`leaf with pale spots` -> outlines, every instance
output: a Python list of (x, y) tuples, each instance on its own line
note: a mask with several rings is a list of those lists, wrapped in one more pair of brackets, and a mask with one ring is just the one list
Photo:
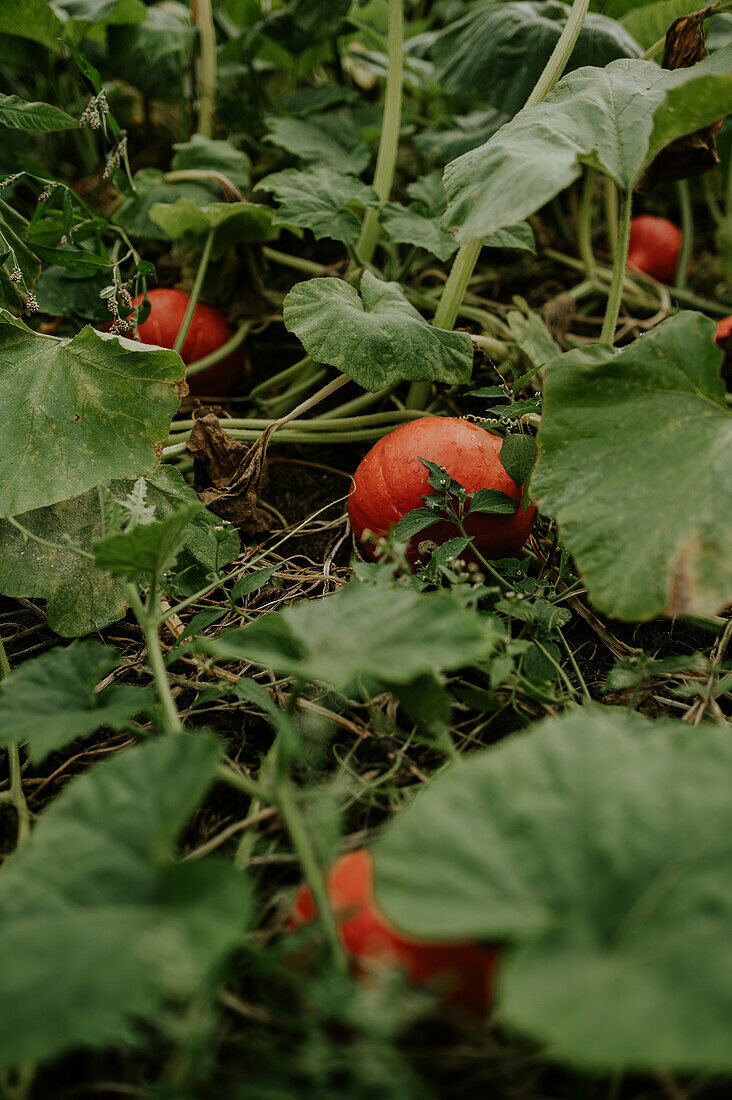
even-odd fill
[(726, 407), (720, 369), (723, 353), (713, 343), (715, 324), (700, 314), (686, 311), (666, 320), (650, 333), (617, 352), (601, 346), (575, 350), (555, 358), (546, 368), (544, 415), (538, 437), (539, 461), (531, 481), (531, 493), (558, 523), (565, 547), (574, 555), (595, 605), (602, 611), (624, 620), (646, 620), (662, 614), (711, 614), (732, 600), (732, 417)]
[(128, 340), (100, 333), (87, 326), (71, 340), (36, 334), (18, 319), (3, 311), (0, 315), (0, 405), (4, 443), (0, 457), (0, 516), (12, 516), (74, 497), (110, 478), (135, 478), (152, 472), (158, 464), (158, 451), (180, 402), (177, 383), (183, 378), (184, 366), (177, 352), (154, 349)]
[(364, 388), (374, 392), (386, 385), (401, 381), (438, 381), (462, 384), (470, 379), (473, 364), (472, 341), (466, 333), (451, 332), (431, 326), (406, 299), (398, 284), (383, 281), (366, 271), (361, 279), (360, 294), (345, 281), (334, 278), (321, 278), (299, 283), (287, 294), (283, 308), (285, 324), (301, 341), (307, 352), (317, 361), (336, 367)]

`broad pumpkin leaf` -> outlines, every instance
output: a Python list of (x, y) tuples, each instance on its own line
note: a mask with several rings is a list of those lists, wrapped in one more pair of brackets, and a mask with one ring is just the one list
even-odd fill
[(150, 209), (156, 204), (165, 204), (172, 205), (178, 198), (185, 198), (200, 206), (206, 206), (220, 198), (222, 189), (212, 181), (185, 181), (174, 183), (166, 182), (163, 172), (152, 168), (139, 170), (134, 177), (136, 193), (125, 198), (112, 220), (133, 236), (149, 239), (164, 240), (171, 239), (157, 222), (152, 221), (149, 216)]
[(180, 198), (171, 204), (153, 204), (149, 211), (149, 218), (161, 227), (170, 240), (181, 240), (188, 245), (201, 244), (211, 230), (215, 232), (212, 255), (216, 257), (226, 252), (232, 245), (272, 239), (278, 233), (272, 229), (273, 210), (266, 206), (245, 201), (233, 203), (217, 202), (202, 207), (186, 198)]
[(413, 205), (408, 208), (397, 202), (389, 202), (382, 208), (379, 218), (380, 224), (386, 237), (397, 243), (405, 243), (424, 249), (444, 262), (459, 248), (453, 237), (441, 228), (441, 215), (427, 215)]
[(360, 141), (354, 144), (349, 133), (345, 129), (340, 141), (313, 118), (295, 118), (284, 116), (270, 116), (265, 120), (269, 131), (266, 139), (307, 162), (313, 162), (347, 173), (358, 175), (368, 166), (371, 156), (368, 147)]
[(96, 272), (81, 279), (76, 272), (70, 272), (65, 268), (52, 264), (45, 267), (36, 285), (35, 290), (39, 311), (55, 317), (71, 316), (91, 322), (105, 307), (98, 293), (109, 285), (109, 272)]
[(199, 732), (146, 743), (125, 751), (72, 780), (40, 818), (28, 842), (0, 871), (0, 1003), (4, 1007), (0, 1037), (0, 1068), (15, 1067), (48, 1059), (68, 1050), (141, 1042), (140, 1021), (170, 1004), (213, 995), (219, 965), (240, 940), (250, 915), (248, 880), (228, 862), (217, 859), (184, 863), (174, 861), (174, 841), (212, 784), (220, 750), (211, 737)]
[[(449, 94), (463, 103), (474, 102), (483, 106), (489, 102), (511, 116), (522, 108), (551, 55), (565, 26), (571, 7), (556, 0), (512, 0), (505, 2), (488, 1), (476, 5), (437, 36), (432, 52), (438, 81)], [(567, 66), (568, 72), (587, 65), (601, 67), (618, 58), (639, 57), (642, 51), (627, 29), (603, 15), (589, 11)]]
[(177, 384), (184, 377), (184, 366), (178, 354), (98, 332), (87, 326), (71, 340), (37, 334), (18, 319), (0, 310), (0, 402), (6, 426), (4, 444), (0, 458), (0, 516), (10, 516), (68, 499), (108, 479), (143, 476), (158, 466), (156, 451), (167, 437), (170, 422), (180, 402)]
[(306, 351), (316, 360), (336, 367), (366, 389), (375, 392), (389, 383), (407, 380), (464, 383), (470, 379), (473, 363), (472, 342), (467, 334), (439, 329), (429, 324), (406, 299), (399, 285), (381, 281), (366, 270), (360, 282), (360, 294), (345, 281), (334, 278), (320, 278), (297, 283), (284, 299), (283, 312), (286, 327), (300, 339)]
[(424, 675), (474, 662), (489, 653), (493, 642), (487, 631), (485, 620), (465, 607), (450, 593), (443, 591), (425, 595), (408, 588), (387, 588), (352, 582), (333, 595), (317, 601), (303, 601), (287, 609), (256, 620), (247, 629), (222, 632), (215, 640), (204, 639), (200, 643), (219, 657), (250, 661), (308, 680), (321, 681), (344, 690), (360, 676), (373, 677), (388, 685), (405, 685)]
[(238, 149), (226, 140), (214, 140), (195, 133), (189, 141), (172, 145), (175, 151), (171, 163), (172, 170), (189, 169), (213, 170), (223, 173), (243, 192), (247, 192), (251, 184), (251, 161), (246, 153)]
[(548, 1047), (552, 1057), (589, 1070), (731, 1071), (732, 941), (728, 933), (732, 918), (732, 742), (726, 729), (711, 724), (694, 729), (666, 719), (652, 724), (622, 710), (592, 707), (535, 727), (458, 762), (426, 788), (386, 831), (375, 847), (376, 894), (379, 906), (397, 927), (415, 937), (447, 941), (476, 939), (507, 944), (499, 969), (498, 1019)]
[(545, 511), (558, 521), (566, 548), (574, 555), (596, 607), (622, 620), (645, 620), (661, 614), (712, 613), (732, 599), (732, 417), (727, 409), (720, 371), (722, 353), (713, 342), (715, 324), (701, 314), (685, 311), (661, 323), (656, 329), (619, 351), (596, 347), (568, 352), (547, 364), (544, 413), (538, 437), (539, 459), (530, 490)]
[(57, 131), (79, 127), (79, 121), (57, 107), (47, 103), (27, 101), (17, 96), (0, 94), (0, 126), (21, 130), (45, 132)]
[(444, 175), (449, 207), (442, 224), (461, 242), (475, 239), (528, 217), (580, 176), (583, 164), (593, 165), (611, 178), (622, 191), (632, 189), (645, 168), (661, 149), (677, 138), (697, 130), (732, 112), (732, 45), (692, 67), (670, 71), (659, 68), (654, 62), (620, 59), (601, 69), (586, 67), (564, 77), (541, 104), (521, 111), (486, 143), (449, 164)]
[[(51, 546), (27, 539), (8, 522), (0, 521), (0, 592), (6, 595), (42, 598), (46, 600), (46, 614), (50, 628), (64, 636), (78, 636), (102, 629), (123, 617), (128, 605), (124, 582), (95, 567), (94, 562), (65, 548), (65, 543), (91, 553), (93, 544), (107, 534), (99, 491), (95, 488), (81, 496), (18, 516), (17, 521), (27, 530)], [(233, 528), (224, 544), (217, 543), (212, 528), (221, 521), (204, 509), (187, 528), (184, 552), (208, 571), (227, 564), (238, 556), (239, 540)], [(156, 508), (156, 518), (166, 517), (182, 505), (197, 502), (197, 496), (174, 466), (163, 465), (146, 481), (147, 499)], [(118, 500), (128, 497), (133, 488), (132, 481), (114, 481), (109, 487)]]
[(116, 730), (124, 727), (130, 719), (148, 709), (155, 699), (151, 691), (132, 685), (111, 685), (98, 694), (94, 694), (95, 687), (104, 676), (122, 663), (122, 655), (112, 648), (94, 640), (85, 640), (66, 647), (57, 646), (39, 656), (25, 661), (0, 682), (0, 707), (3, 717), (0, 729), (0, 744), (5, 746), (27, 741), (30, 760), (37, 762), (77, 738), (86, 736), (103, 727)]
[(272, 224), (292, 226), (311, 230), (317, 240), (326, 237), (353, 245), (359, 237), (362, 222), (350, 207), (370, 208), (378, 206), (378, 198), (373, 190), (355, 177), (322, 165), (315, 165), (302, 170), (290, 169), (267, 176), (257, 184), (257, 190), (272, 192), (279, 205)]

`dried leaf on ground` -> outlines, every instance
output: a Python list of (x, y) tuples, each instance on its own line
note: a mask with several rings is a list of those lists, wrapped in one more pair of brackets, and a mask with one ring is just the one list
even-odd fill
[(254, 444), (248, 445), (234, 439), (222, 430), (218, 417), (211, 412), (196, 420), (186, 447), (194, 460), (194, 483), (200, 499), (212, 512), (254, 533), (264, 531), (269, 525), (258, 509), (258, 501), (266, 483), (266, 457), (271, 428), (267, 429)]

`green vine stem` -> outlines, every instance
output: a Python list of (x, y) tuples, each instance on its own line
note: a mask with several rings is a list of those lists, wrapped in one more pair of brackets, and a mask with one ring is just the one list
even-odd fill
[[(403, 0), (388, 0), (388, 66), (381, 134), (373, 183), (373, 188), (377, 195), (381, 206), (387, 202), (391, 194), (397, 158), (401, 119), (403, 71)], [(368, 209), (365, 215), (356, 251), (358, 257), (365, 265), (371, 262), (380, 233), (378, 209)]]
[[(464, 296), (482, 247), (482, 237), (462, 244), (456, 256), (432, 323), (437, 327), (453, 329)], [(551, 56), (524, 106), (523, 110), (541, 103), (560, 78), (572, 53), (586, 16), (590, 0), (574, 0), (568, 20)], [(424, 408), (431, 388), (431, 383), (412, 383), (406, 405), (411, 408)]]
[[(298, 429), (321, 433), (342, 429), (347, 430), (400, 422), (418, 418), (421, 412), (414, 410), (391, 410), (352, 417), (344, 416), (328, 418), (324, 415), (318, 418), (301, 421)], [(283, 422), (265, 419), (251, 418), (230, 418), (221, 423), (227, 431), (239, 429), (249, 429), (261, 431)], [(174, 422), (172, 427), (175, 432), (191, 430), (195, 424), (195, 419), (187, 419)]]
[(391, 395), (397, 387), (397, 383), (393, 383), (375, 392), (367, 392), (333, 409), (317, 414), (317, 421), (334, 420), (350, 417), (352, 413), (359, 413), (363, 410)]
[(248, 317), (239, 327), (232, 337), (225, 343), (208, 355), (186, 367), (186, 378), (191, 377), (205, 370), (226, 358), (244, 342), (254, 322)]
[(595, 277), (595, 259), (592, 244), (592, 217), (593, 207), (592, 202), (597, 171), (588, 165), (585, 170), (581, 200), (579, 208), (577, 230), (579, 252), (584, 264), (587, 276), (592, 281)]
[(633, 191), (631, 187), (621, 195), (618, 231), (618, 238), (608, 296), (607, 306), (600, 337), (600, 343), (612, 346), (619, 316), (627, 265), (632, 207)]
[[(282, 430), (277, 436), (277, 444), (328, 444), (369, 443), (374, 442), (394, 429), (397, 425), (386, 425), (370, 429), (342, 431), (337, 429), (330, 432), (314, 432), (306, 430)], [(186, 441), (189, 433), (180, 433), (184, 440), (170, 443), (163, 448), (163, 457), (167, 459), (186, 452)], [(261, 437), (261, 431), (243, 429), (226, 432), (233, 439), (256, 443)], [(224, 431), (225, 421), (221, 426)]]
[(193, 315), (199, 298), (211, 254), (214, 237), (214, 230), (210, 229), (206, 238), (186, 311), (175, 341), (173, 350), (180, 353), (188, 333)]
[(313, 386), (321, 384), (327, 375), (326, 368), (312, 361), (295, 380), (291, 382), (282, 393), (262, 402), (271, 418), (276, 419), (283, 416), (294, 408), (304, 399), (304, 395), (312, 392)]
[(543, 101), (561, 77), (575, 46), (585, 20), (589, 7), (590, 0), (574, 0), (573, 6), (564, 29), (541, 75), (524, 106), (528, 108), (537, 105)]
[[(274, 791), (228, 766), (220, 766), (217, 773), (220, 779), (252, 798), (257, 803), (266, 802), (278, 810), (289, 836), (316, 905), (317, 911), (329, 942), (334, 963), (343, 972), (347, 965), (346, 957), (338, 932), (337, 924), (328, 895), (325, 876), (316, 856), (298, 805), (294, 788), (282, 750), (281, 738), (276, 738), (270, 754), (274, 757), (275, 777)], [(240, 857), (238, 863), (244, 862)]]
[(218, 185), (228, 201), (235, 201), (242, 202), (246, 201), (243, 194), (239, 188), (225, 173), (212, 169), (177, 169), (164, 174), (165, 182), (209, 181)]
[(618, 193), (615, 184), (608, 176), (604, 176), (604, 199), (606, 230), (607, 234), (609, 255), (613, 260), (617, 249), (618, 229)]
[(250, 399), (254, 401), (260, 397), (260, 395), (274, 389), (281, 383), (289, 380), (296, 376), (314, 362), (308, 355), (290, 366), (264, 380), (251, 389), (249, 395)]
[[(30, 814), (25, 797), (22, 784), (22, 776), (18, 744), (13, 744), (8, 747), (10, 788), (0, 799), (10, 802), (15, 810), (17, 821), (17, 829), (16, 846), (19, 850), (24, 846), (30, 834)], [(0, 639), (0, 679), (4, 679), (11, 671), (10, 665), (2, 639)]]
[(130, 582), (125, 585), (130, 605), (143, 632), (146, 644), (148, 661), (154, 680), (163, 715), (163, 724), (166, 734), (183, 733), (183, 727), (171, 689), (159, 640), (157, 615), (155, 611), (155, 585), (151, 586), (147, 604), (143, 604), (136, 586)]
[(211, 0), (193, 0), (194, 20), (198, 26), (200, 46), (200, 95), (198, 117), (198, 133), (207, 138), (213, 138), (217, 76), (216, 53), (216, 39)]
[(305, 879), (315, 902), (318, 915), (328, 939), (333, 960), (337, 968), (344, 973), (347, 968), (347, 959), (339, 936), (337, 924), (328, 895), (325, 876), (313, 850), (312, 844), (296, 800), (294, 788), (288, 773), (283, 770), (277, 781), (277, 791), (279, 810), (301, 865)]
[(274, 263), (299, 271), (305, 274), (320, 275), (324, 275), (330, 270), (327, 266), (305, 258), (292, 255), (274, 249), (268, 246), (262, 246), (262, 255), (267, 259)]
[(677, 184), (677, 189), (679, 204), (682, 235), (682, 243), (675, 275), (675, 282), (677, 287), (683, 290), (686, 286), (688, 271), (693, 248), (694, 228), (694, 220), (689, 185), (687, 180), (680, 180)]

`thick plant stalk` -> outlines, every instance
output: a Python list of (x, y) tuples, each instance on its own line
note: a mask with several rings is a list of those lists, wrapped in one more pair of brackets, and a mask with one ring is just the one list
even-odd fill
[(618, 193), (615, 184), (609, 177), (604, 176), (604, 194), (605, 216), (610, 258), (614, 258), (617, 248), (618, 220)]
[[(570, 16), (550, 58), (525, 104), (524, 109), (540, 104), (560, 78), (573, 51), (589, 7), (589, 0), (574, 0)], [(482, 238), (466, 242), (458, 250), (433, 321), (435, 326), (447, 329), (453, 328), (463, 298), (482, 247)], [(430, 391), (430, 383), (412, 383), (407, 400), (408, 408), (423, 408)]]
[(208, 355), (187, 366), (186, 371), (186, 378), (191, 377), (205, 370), (211, 366), (226, 358), (244, 342), (254, 321), (248, 317), (229, 340)]
[(189, 330), (191, 322), (200, 294), (211, 254), (215, 230), (211, 229), (207, 236), (192, 289), (188, 306), (175, 341), (173, 350), (180, 353)]
[(199, 30), (200, 52), (200, 93), (198, 119), (198, 133), (207, 138), (213, 137), (217, 75), (216, 68), (216, 39), (211, 0), (194, 0), (193, 8), (194, 18)]
[(586, 167), (577, 228), (579, 252), (584, 264), (588, 278), (592, 280), (595, 278), (595, 260), (592, 245), (592, 201), (596, 174), (596, 170), (591, 167)]
[(148, 604), (144, 606), (136, 586), (127, 582), (126, 587), (129, 603), (142, 630), (146, 643), (148, 663), (154, 678), (157, 694), (161, 705), (163, 725), (166, 733), (172, 734), (183, 732), (183, 726), (172, 694), (158, 635), (158, 620), (155, 610), (154, 591), (155, 585), (152, 586)]
[(680, 217), (682, 233), (682, 243), (675, 275), (675, 285), (682, 290), (686, 287), (688, 269), (693, 246), (694, 228), (693, 212), (688, 180), (680, 180), (677, 185), (680, 211)]
[[(387, 202), (391, 194), (397, 158), (401, 118), (403, 67), (403, 0), (388, 0), (388, 67), (381, 134), (373, 183), (373, 188), (377, 195), (381, 206)], [(366, 213), (356, 250), (359, 260), (366, 264), (370, 263), (374, 253), (380, 230), (379, 223), (379, 209), (369, 209)]]
[[(17, 821), (17, 829), (16, 848), (21, 848), (27, 840), (30, 834), (30, 814), (23, 790), (19, 751), (17, 744), (13, 744), (8, 747), (9, 761), (10, 785), (9, 791), (0, 798), (10, 802), (15, 809)], [(11, 671), (10, 666), (4, 646), (0, 638), (0, 680), (5, 678)]]
[(621, 197), (618, 239), (616, 248), (606, 311), (599, 343), (612, 346), (619, 316), (628, 256), (633, 191), (629, 189)]

